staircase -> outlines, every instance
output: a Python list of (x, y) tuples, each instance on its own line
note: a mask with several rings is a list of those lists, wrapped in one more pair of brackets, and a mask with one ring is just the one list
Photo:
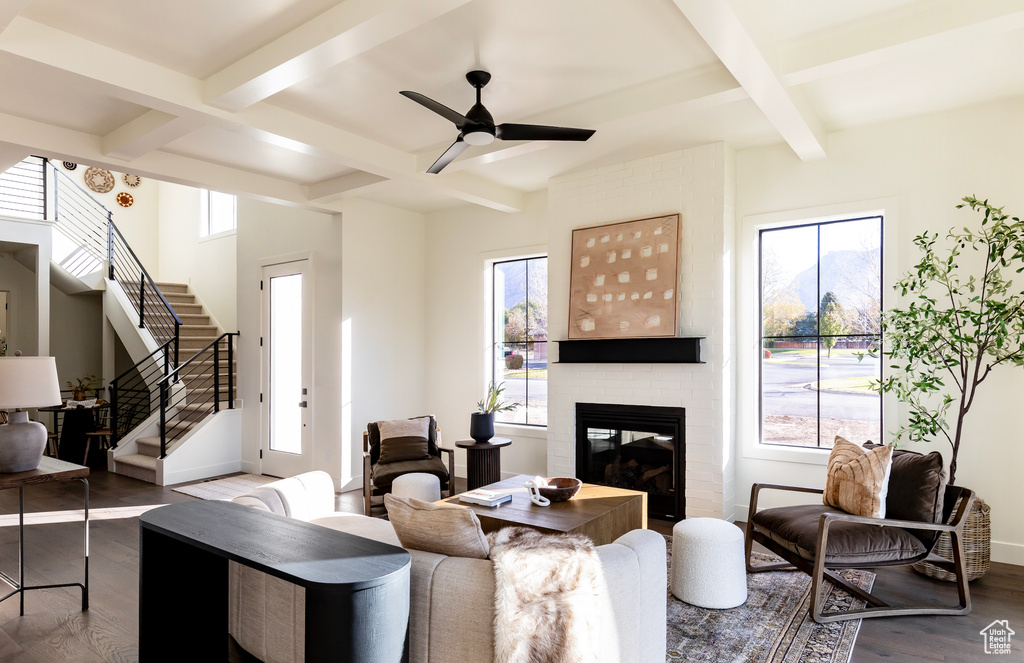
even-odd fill
[[(219, 382), (217, 389), (221, 401), (231, 401), (236, 395), (228, 392), (229, 377), (226, 364), (222, 361), (218, 379), (214, 379), (214, 352), (211, 346), (223, 335), (185, 284), (169, 283), (155, 284), (181, 321), (178, 343), (180, 356), (190, 358), (189, 368), (182, 367), (182, 373), (170, 388), (177, 394), (173, 409), (167, 413), (163, 426), (165, 453), (161, 454), (162, 446), (159, 424), (154, 434), (136, 437), (137, 452), (115, 456), (114, 472), (152, 483), (157, 483), (157, 461), (182, 443), (187, 435), (215, 408), (215, 382)], [(124, 283), (127, 292), (139, 289), (139, 283)], [(230, 384), (235, 385), (235, 366), (232, 360)], [(156, 307), (160, 302), (155, 302), (149, 306)]]

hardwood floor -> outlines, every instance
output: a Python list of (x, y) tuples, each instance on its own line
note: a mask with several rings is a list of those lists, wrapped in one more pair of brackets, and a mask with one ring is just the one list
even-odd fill
[[(91, 474), (90, 609), (82, 613), (78, 589), (37, 590), (26, 593), (26, 615), (19, 618), (17, 597), (0, 603), (0, 662), (9, 663), (132, 661), (138, 660), (138, 516), (143, 510), (164, 504), (194, 499), (171, 490), (102, 471)], [(984, 654), (980, 630), (996, 619), (1007, 619), (1016, 632), (1024, 634), (1024, 568), (994, 563), (990, 574), (971, 584), (973, 612), (965, 617), (899, 618), (864, 620), (852, 659), (853, 663), (897, 662), (989, 661), (993, 658)], [(26, 564), (30, 584), (72, 582), (81, 578), (83, 533), (81, 522), (82, 487), (79, 481), (25, 489), (26, 512), (41, 512), (49, 523), (27, 525)], [(876, 587), (885, 596), (897, 598), (912, 593), (950, 596), (953, 586), (924, 578), (907, 569), (886, 569), (879, 572)], [(0, 568), (13, 576), (17, 568), (17, 490), (0, 491), (0, 533)], [(362, 504), (358, 490), (337, 496), (338, 510), (361, 512)], [(1022, 660), (1024, 635), (1014, 642), (1014, 655), (1002, 660)], [(651, 519), (649, 526), (658, 532), (671, 533), (671, 523)], [(181, 633), (181, 625), (167, 625)]]

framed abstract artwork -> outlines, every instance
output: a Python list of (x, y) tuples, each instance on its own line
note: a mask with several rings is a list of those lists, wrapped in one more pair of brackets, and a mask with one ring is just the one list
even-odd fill
[(577, 229), (573, 229), (570, 286), (569, 339), (593, 339), (675, 337), (678, 329), (678, 291), (680, 214), (662, 216)]

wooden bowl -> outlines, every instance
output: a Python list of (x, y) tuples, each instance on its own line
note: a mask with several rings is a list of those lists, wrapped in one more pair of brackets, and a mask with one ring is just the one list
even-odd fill
[(566, 477), (554, 477), (546, 479), (548, 486), (538, 488), (541, 495), (553, 502), (560, 502), (569, 500), (579, 491), (582, 486), (582, 481), (576, 478)]

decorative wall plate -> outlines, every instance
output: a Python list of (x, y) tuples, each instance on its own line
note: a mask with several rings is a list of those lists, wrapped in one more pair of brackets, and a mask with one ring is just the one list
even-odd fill
[(131, 206), (134, 203), (132, 195), (126, 192), (119, 192), (116, 197), (116, 200), (119, 205), (126, 208)]
[(124, 174), (123, 179), (125, 184), (130, 187), (138, 187), (141, 182), (141, 177), (135, 174)]
[(77, 167), (77, 163), (72, 162), (68, 161), (63, 161), (63, 166), (66, 170), (71, 171), (75, 170)]
[(84, 178), (86, 185), (95, 192), (100, 193), (106, 193), (112, 190), (115, 184), (115, 179), (109, 170), (94, 167), (90, 167), (85, 171)]

